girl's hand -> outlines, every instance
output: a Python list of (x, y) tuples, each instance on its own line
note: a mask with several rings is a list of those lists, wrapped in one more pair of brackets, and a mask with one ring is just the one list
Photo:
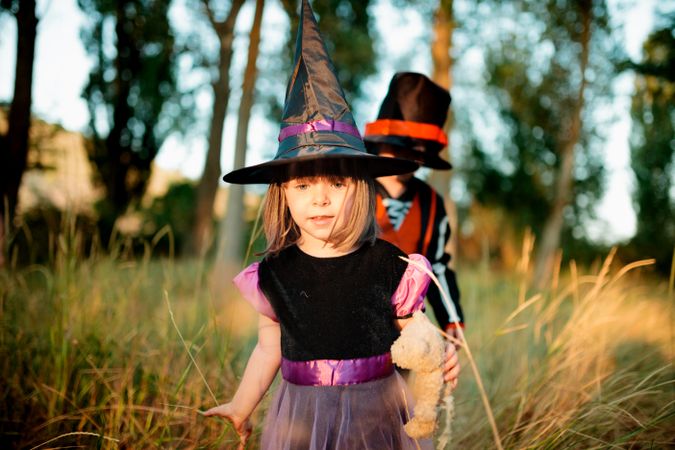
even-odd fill
[(456, 347), (452, 343), (448, 342), (446, 347), (445, 360), (443, 368), (443, 374), (445, 382), (449, 383), (453, 391), (456, 387), (458, 382), (458, 378), (460, 371), (460, 365), (457, 351)]
[(215, 416), (221, 417), (230, 421), (233, 425), (240, 438), (240, 444), (238, 448), (240, 450), (244, 450), (246, 442), (251, 435), (252, 429), (250, 422), (245, 418), (240, 417), (234, 410), (231, 403), (226, 403), (210, 409), (204, 412), (204, 416), (208, 417)]

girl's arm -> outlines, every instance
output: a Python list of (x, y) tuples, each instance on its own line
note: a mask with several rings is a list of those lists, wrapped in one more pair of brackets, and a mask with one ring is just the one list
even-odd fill
[(280, 366), (281, 359), (280, 340), (280, 328), (278, 323), (261, 314), (259, 318), (258, 329), (258, 341), (248, 361), (239, 386), (231, 401), (208, 410), (203, 415), (208, 416), (219, 416), (230, 420), (237, 430), (243, 443), (250, 433), (247, 420), (266, 392), (273, 381)]

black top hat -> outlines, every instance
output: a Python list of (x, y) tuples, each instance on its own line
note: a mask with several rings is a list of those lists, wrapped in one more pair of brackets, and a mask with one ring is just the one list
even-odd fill
[(369, 152), (377, 154), (379, 143), (394, 145), (392, 149), (396, 155), (414, 160), (427, 167), (442, 170), (448, 170), (452, 167), (450, 163), (440, 158), (439, 153), (448, 143), (447, 137), (442, 128), (445, 122), (451, 100), (449, 92), (422, 74), (408, 72), (394, 74), (387, 93), (382, 103), (377, 120), (366, 125), (364, 139)]
[(273, 160), (260, 164), (235, 170), (224, 176), (224, 181), (236, 184), (252, 184), (284, 181), (290, 164), (316, 160), (337, 160), (342, 163), (347, 160), (358, 167), (359, 172), (374, 177), (412, 172), (419, 166), (415, 163), (404, 159), (379, 157), (368, 153), (352, 116), (337, 79), (333, 65), (328, 55), (308, 0), (303, 0), (295, 50), (294, 69), (287, 88), (277, 154)]

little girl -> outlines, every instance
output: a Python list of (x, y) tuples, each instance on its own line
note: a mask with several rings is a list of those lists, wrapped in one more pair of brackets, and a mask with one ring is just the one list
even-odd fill
[[(376, 238), (374, 177), (414, 171), (416, 163), (394, 158), (384, 158), (367, 154), (324, 48), (310, 6), (303, 0), (294, 71), (287, 92), (279, 148), (274, 160), (231, 172), (223, 178), (230, 183), (269, 183), (262, 216), (268, 245), (264, 260), (249, 266), (235, 278), (236, 286), (259, 313), (258, 341), (250, 357), (239, 386), (230, 402), (208, 410), (204, 415), (228, 418), (240, 434), (242, 447), (251, 431), (247, 420), (281, 368), (282, 382), (268, 409), (261, 444), (262, 449), (403, 449), (432, 448), (430, 440), (416, 442), (406, 435), (403, 428), (412, 409), (405, 385), (392, 364), (390, 347), (413, 312), (421, 309), (430, 278), (416, 266), (399, 258), (406, 255), (395, 246)], [(459, 368), (454, 347), (450, 347), (445, 364), (445, 379), (456, 385)], [(411, 260), (430, 268), (428, 261), (420, 255), (408, 255)]]

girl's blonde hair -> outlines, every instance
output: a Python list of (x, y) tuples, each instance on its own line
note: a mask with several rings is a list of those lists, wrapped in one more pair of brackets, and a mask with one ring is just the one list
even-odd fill
[(264, 202), (263, 217), (263, 225), (267, 243), (266, 254), (274, 255), (286, 248), (297, 243), (300, 237), (300, 230), (291, 217), (284, 191), (284, 184), (289, 180), (298, 178), (319, 179), (325, 178), (331, 182), (346, 178), (350, 180), (354, 187), (352, 209), (339, 227), (332, 230), (330, 240), (331, 245), (337, 250), (346, 251), (366, 243), (373, 243), (377, 237), (378, 229), (375, 217), (375, 188), (373, 179), (359, 172), (358, 168), (350, 164), (346, 169), (344, 162), (338, 166), (323, 164), (317, 165), (316, 161), (309, 169), (304, 165), (294, 165), (285, 174), (283, 179), (269, 185)]

